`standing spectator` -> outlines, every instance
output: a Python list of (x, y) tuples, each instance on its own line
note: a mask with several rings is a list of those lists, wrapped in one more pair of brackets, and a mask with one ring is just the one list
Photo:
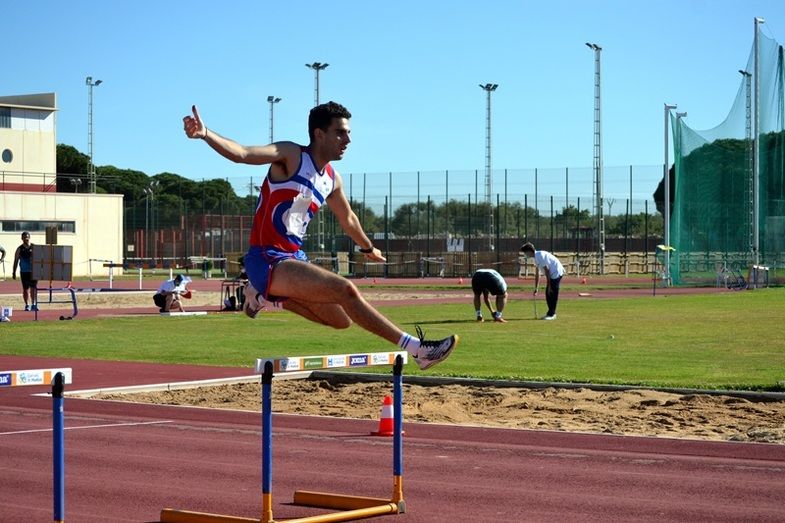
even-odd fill
[(540, 275), (540, 270), (542, 270), (546, 278), (546, 302), (548, 306), (548, 313), (540, 319), (547, 320), (555, 320), (561, 280), (565, 273), (563, 266), (556, 256), (547, 251), (535, 249), (532, 243), (527, 242), (521, 247), (520, 251), (527, 257), (533, 257), (535, 266), (535, 280), (534, 297), (538, 294)]
[(0, 262), (3, 266), (3, 280), (5, 277), (5, 268), (4, 261), (6, 256), (6, 252), (3, 246), (1, 244), (0, 247)]
[[(480, 298), (481, 295), (495, 322), (506, 323), (502, 315), (507, 299), (507, 284), (503, 277), (496, 271), (492, 269), (479, 269), (472, 275), (472, 288), (474, 295), (474, 305), (476, 313), (476, 322), (482, 322), (483, 320)], [(489, 299), (489, 295), (495, 295), (496, 309), (495, 311)]]
[(16, 280), (16, 271), (18, 266), (19, 268), (23, 292), (22, 293), (25, 304), (24, 311), (38, 311), (37, 298), (37, 280), (32, 279), (32, 263), (33, 245), (30, 241), (30, 233), (26, 231), (21, 234), (22, 244), (16, 249), (14, 257), (12, 272), (12, 278)]

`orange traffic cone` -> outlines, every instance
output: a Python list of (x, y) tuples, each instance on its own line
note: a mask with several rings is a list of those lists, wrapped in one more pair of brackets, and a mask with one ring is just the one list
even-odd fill
[(371, 432), (371, 435), (378, 436), (385, 436), (389, 437), (394, 435), (393, 401), (392, 396), (386, 395), (383, 400), (378, 431)]

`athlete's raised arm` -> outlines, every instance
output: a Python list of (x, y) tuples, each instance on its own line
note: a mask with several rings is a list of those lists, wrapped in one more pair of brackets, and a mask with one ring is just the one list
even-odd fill
[(244, 146), (209, 129), (203, 122), (195, 104), (192, 108), (192, 115), (188, 115), (183, 118), (185, 135), (192, 139), (203, 139), (217, 152), (233, 162), (260, 165), (278, 163), (285, 165), (285, 171), (290, 174), (296, 169), (300, 161), (300, 146), (292, 142), (277, 142), (266, 145)]

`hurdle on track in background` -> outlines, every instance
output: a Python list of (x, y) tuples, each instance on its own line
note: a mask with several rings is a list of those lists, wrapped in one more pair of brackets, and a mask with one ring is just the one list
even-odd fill
[[(75, 319), (78, 315), (78, 309), (76, 293), (77, 289), (70, 287), (56, 288), (51, 287), (38, 289), (38, 293), (39, 299), (42, 294), (48, 293), (48, 301), (42, 301), (38, 300), (37, 304), (72, 304), (72, 315), (67, 317), (63, 315), (60, 316), (60, 320), (71, 319)], [(56, 300), (52, 297), (54, 292), (62, 292), (70, 294), (70, 299)], [(34, 320), (38, 322), (38, 309), (36, 308), (34, 315)]]
[(53, 519), (55, 523), (64, 523), (64, 517), (65, 481), (64, 466), (64, 419), (63, 400), (64, 385), (72, 383), (72, 368), (63, 368), (61, 369), (44, 369), (9, 371), (0, 371), (0, 387), (40, 385), (52, 384), (53, 414)]
[(298, 372), (321, 369), (350, 368), (384, 365), (393, 365), (393, 411), (394, 423), (393, 446), (393, 492), (390, 499), (299, 490), (294, 493), (293, 505), (298, 505), (338, 510), (331, 513), (288, 520), (279, 520), (278, 523), (314, 523), (346, 521), (381, 515), (404, 513), (406, 506), (403, 498), (402, 381), (402, 369), (408, 358), (407, 351), (393, 352), (257, 359), (255, 369), (262, 374), (262, 519), (254, 519), (163, 508), (160, 519), (161, 523), (205, 523), (238, 522), (273, 523), (272, 497), (272, 381), (274, 373)]

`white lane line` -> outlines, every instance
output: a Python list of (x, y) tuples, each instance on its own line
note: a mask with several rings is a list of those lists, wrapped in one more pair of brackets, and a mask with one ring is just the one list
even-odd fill
[[(135, 426), (159, 424), (172, 423), (174, 420), (167, 420), (163, 421), (159, 421), (126, 423), (110, 424), (93, 425), (73, 427), (64, 427), (64, 430), (95, 429), (93, 428), (123, 427), (124, 426)], [(36, 429), (19, 431), (5, 432), (0, 432), (0, 436), (9, 435), (34, 433), (43, 432), (51, 432), (53, 428), (48, 428), (46, 429)]]

